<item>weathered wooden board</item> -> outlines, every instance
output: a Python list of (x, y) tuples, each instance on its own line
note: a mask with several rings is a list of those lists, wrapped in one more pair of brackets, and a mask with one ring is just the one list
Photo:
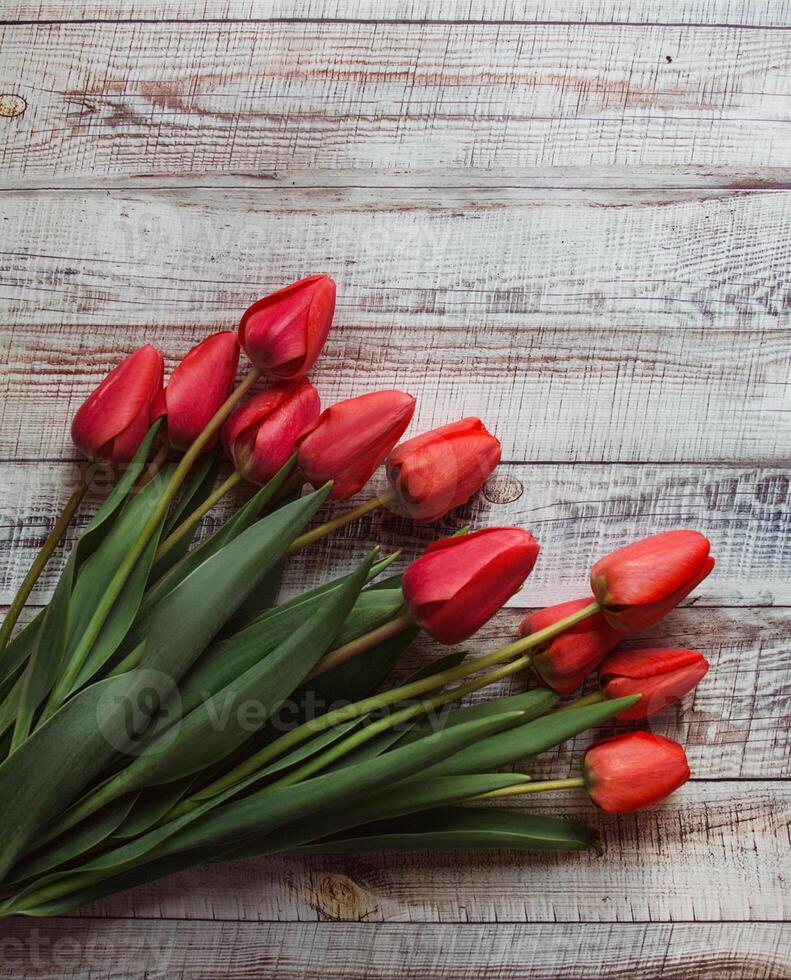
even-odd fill
[(454, 188), (432, 195), (419, 188), (385, 192), (380, 188), (288, 188), (0, 194), (0, 223), (9, 244), (0, 260), (7, 329), (0, 344), (6, 367), (0, 450), (5, 459), (71, 455), (66, 425), (76, 406), (119, 356), (146, 340), (158, 341), (173, 359), (211, 330), (232, 327), (250, 300), (308, 271), (327, 270), (340, 282), (336, 326), (314, 376), (326, 403), (378, 386), (404, 386), (420, 398), (419, 421), (425, 427), (474, 413), (493, 425), (512, 460), (788, 460), (787, 420), (791, 412), (791, 336), (788, 317), (791, 226), (791, 191), (732, 192), (703, 189), (632, 192), (502, 188)]
[(631, 0), (565, 0), (560, 4), (551, 0), (379, 0), (177, 0), (63, 0), (6, 0), (3, 10), (3, 21), (42, 20), (69, 21), (87, 19), (122, 21), (138, 19), (165, 20), (248, 20), (262, 22), (269, 19), (418, 21), (445, 20), (456, 22), (554, 22), (715, 25), (791, 27), (791, 11), (786, 0), (765, 3), (760, 0), (652, 0), (649, 4)]
[(85, 23), (6, 24), (0, 31), (3, 58), (0, 88), (22, 100), (2, 122), (6, 135), (0, 156), (2, 172), (19, 177), (236, 171), (251, 173), (310, 168), (408, 169), (418, 167), (706, 164), (719, 167), (788, 165), (791, 49), (785, 31), (759, 28), (572, 24), (506, 24), (291, 21), (264, 24), (229, 22), (220, 30), (205, 23)]
[[(303, 588), (347, 568), (375, 543), (386, 549), (404, 547), (406, 555), (416, 555), (427, 543), (469, 521), (475, 524), (515, 524), (531, 529), (542, 544), (542, 554), (525, 590), (511, 603), (528, 607), (584, 595), (589, 568), (597, 558), (646, 534), (679, 527), (701, 528), (710, 538), (718, 561), (717, 570), (697, 589), (695, 601), (707, 605), (791, 605), (791, 585), (785, 576), (791, 527), (788, 521), (789, 477), (783, 469), (688, 466), (544, 464), (505, 466), (474, 505), (457, 510), (441, 526), (421, 527), (384, 511), (367, 517), (305, 551), (294, 564), (293, 586)], [(8, 602), (76, 479), (76, 464), (5, 464), (0, 468), (0, 508), (5, 544), (0, 560), (1, 600)], [(60, 564), (54, 558), (33, 596), (38, 600), (49, 596)], [(230, 512), (220, 506), (205, 519), (208, 532)], [(340, 514), (347, 504), (339, 503), (323, 509), (317, 521)], [(86, 521), (95, 507), (87, 507), (75, 527)], [(230, 505), (237, 506), (242, 496), (231, 498)]]
[(434, 980), (441, 976), (457, 980), (478, 980), (484, 973), (505, 980), (561, 980), (630, 978), (644, 980), (779, 980), (791, 975), (787, 929), (778, 923), (658, 924), (610, 925), (477, 923), (426, 925), (311, 922), (295, 924), (93, 920), (14, 921), (1, 941), (4, 954), (0, 963), (0, 978), (36, 977), (42, 980), (120, 980), (167, 977), (195, 980), (221, 976), (226, 980), (251, 980), (273, 976), (287, 980), (320, 977), (324, 980)]

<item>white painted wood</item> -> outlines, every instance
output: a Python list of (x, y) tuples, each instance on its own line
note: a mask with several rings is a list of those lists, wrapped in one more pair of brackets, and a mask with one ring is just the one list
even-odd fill
[[(702, 649), (714, 667), (695, 693), (650, 726), (686, 744), (695, 779), (650, 813), (611, 819), (568, 793), (539, 805), (601, 825), (609, 851), (604, 859), (496, 854), (275, 858), (202, 868), (90, 907), (65, 921), (5, 923), (0, 943), (0, 976), (123, 978), (142, 976), (503, 977), (772, 978), (789, 976), (788, 909), (788, 490), (791, 51), (789, 1), (692, 0), (563, 2), (496, 0), (185, 0), (7, 0), (0, 15), (0, 314), (4, 385), (0, 418), (0, 600), (8, 601), (76, 474), (67, 426), (75, 407), (121, 353), (158, 338), (171, 362), (207, 332), (233, 325), (250, 299), (308, 271), (329, 270), (340, 282), (337, 326), (315, 376), (326, 403), (377, 386), (402, 386), (421, 396), (414, 431), (474, 411), (502, 437), (507, 460), (477, 504), (444, 522), (450, 530), (466, 519), (530, 526), (543, 543), (542, 557), (519, 604), (531, 606), (581, 594), (590, 560), (639, 535), (673, 526), (698, 526), (712, 538), (719, 565), (695, 601), (630, 643), (689, 645)], [(295, 560), (288, 589), (344, 571), (372, 540), (415, 552), (434, 535), (384, 515)], [(570, 773), (589, 739), (581, 738), (531, 764), (534, 774)], [(489, 649), (512, 634), (525, 609), (507, 609), (479, 634), (473, 648)], [(435, 655), (436, 645), (419, 641), (396, 676)], [(51, 589), (59, 557), (35, 597), (39, 603)]]
[(7, 383), (0, 429), (0, 452), (6, 458), (72, 455), (66, 426), (79, 403), (121, 355), (149, 339), (161, 345), (172, 361), (208, 332), (232, 326), (252, 299), (308, 271), (327, 270), (339, 280), (336, 326), (313, 375), (326, 403), (380, 386), (406, 387), (419, 398), (418, 423), (425, 428), (468, 414), (479, 414), (502, 438), (506, 460), (788, 460), (785, 420), (791, 410), (788, 299), (791, 191), (732, 192), (695, 188), (651, 192), (505, 187), (445, 190), (361, 188), (289, 189), (263, 188), (0, 194), (0, 224), (7, 232), (0, 297), (10, 328), (0, 341)]
[(284, 169), (382, 169), (623, 165), (788, 166), (791, 48), (785, 31), (760, 28), (608, 25), (322, 22), (226, 23), (220, 31), (212, 23), (87, 23), (7, 24), (0, 31), (3, 58), (0, 88), (27, 101), (25, 113), (4, 120), (0, 172), (26, 178), (199, 172), (264, 174)]
[(34, 976), (43, 980), (125, 980), (129, 977), (177, 977), (181, 980), (205, 980), (207, 975), (232, 980), (252, 980), (274, 976), (287, 980), (321, 977), (325, 980), (434, 980), (438, 977), (471, 980), (489, 975), (508, 980), (576, 980), (580, 977), (609, 979), (627, 975), (635, 980), (746, 980), (777, 980), (791, 971), (785, 926), (775, 923), (588, 925), (548, 923), (537, 925), (475, 923), (428, 925), (314, 922), (298, 924), (91, 920), (17, 920), (5, 926), (0, 977)]
[(734, 0), (651, 0), (644, 4), (629, 0), (565, 0), (561, 3), (544, 0), (379, 0), (178, 0), (135, 0), (125, 3), (114, 0), (5, 0), (3, 20), (65, 20), (94, 19), (115, 21), (136, 19), (169, 20), (240, 20), (263, 21), (268, 19), (421, 21), (446, 20), (457, 22), (560, 22), (654, 24), (736, 25), (791, 26), (791, 14), (786, 0), (738, 2)]
[[(405, 555), (416, 555), (431, 541), (469, 522), (477, 526), (514, 524), (531, 529), (542, 545), (542, 553), (525, 589), (511, 604), (535, 606), (584, 595), (589, 567), (601, 556), (647, 534), (679, 527), (697, 528), (709, 536), (718, 562), (716, 571), (696, 590), (695, 602), (705, 605), (791, 605), (791, 588), (787, 574), (790, 526), (787, 519), (789, 484), (787, 473), (779, 469), (688, 466), (543, 464), (501, 467), (500, 482), (487, 490), (496, 503), (482, 496), (471, 506), (459, 509), (438, 526), (421, 527), (384, 511), (363, 519), (305, 551), (294, 564), (285, 592), (307, 588), (333, 574), (341, 574), (373, 544), (405, 550)], [(4, 464), (0, 470), (0, 510), (6, 543), (0, 558), (1, 600), (8, 602), (77, 476), (75, 464)], [(206, 532), (215, 528), (250, 491), (242, 490), (205, 518)], [(38, 601), (49, 596), (61, 561), (53, 559), (33, 597)], [(336, 502), (321, 510), (317, 522), (336, 516), (350, 505)], [(68, 539), (90, 517), (96, 503), (82, 512)], [(375, 480), (371, 495), (381, 484)]]

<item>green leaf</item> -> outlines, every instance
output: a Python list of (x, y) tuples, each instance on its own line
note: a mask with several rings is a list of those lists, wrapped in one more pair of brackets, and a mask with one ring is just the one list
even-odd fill
[(351, 807), (318, 812), (302, 819), (293, 821), (272, 835), (261, 837), (229, 852), (224, 857), (231, 860), (292, 849), (352, 828), (362, 831), (369, 822), (393, 818), (442, 805), (467, 800), (480, 794), (525, 783), (527, 777), (512, 774), (489, 773), (471, 775), (438, 777), (428, 780), (417, 776), (381, 790), (361, 794)]
[[(333, 764), (329, 768), (333, 770), (372, 758), (387, 750), (396, 743), (405, 744), (406, 738), (422, 723), (419, 721), (407, 727), (399, 726), (383, 732)], [(464, 659), (467, 653), (454, 651), (423, 666), (405, 678), (402, 683), (408, 684), (433, 674), (458, 666)], [(433, 733), (437, 728), (429, 724), (416, 736), (423, 737)], [(390, 709), (396, 711), (407, 706), (405, 702), (399, 702)], [(427, 692), (423, 697), (429, 697), (433, 692)], [(415, 737), (408, 740), (415, 741)], [(498, 713), (494, 710), (491, 714)]]
[[(160, 473), (140, 492), (133, 495), (118, 516), (114, 516), (123, 499), (121, 492), (129, 478), (126, 473), (109, 498), (116, 502), (110, 508), (107, 501), (100, 511), (103, 519), (91, 521), (69, 558), (36, 634), (36, 644), (28, 662), (18, 702), (15, 741), (22, 740), (31, 728), (37, 710), (62, 673), (74, 646), (83, 632), (114, 573), (159, 499), (167, 483), (166, 474)], [(138, 608), (142, 591), (141, 572), (136, 568), (97, 641), (90, 656), (100, 657), (111, 654), (121, 640)], [(154, 552), (149, 549), (149, 562)], [(147, 566), (142, 574), (147, 575)]]
[(115, 801), (39, 851), (21, 861), (12, 870), (7, 882), (17, 882), (43, 874), (60, 865), (75, 859), (107, 839), (126, 818), (135, 801), (134, 794), (122, 799)]
[(372, 648), (321, 674), (300, 690), (294, 699), (300, 704), (332, 705), (340, 701), (353, 702), (362, 699), (375, 690), (400, 659), (420, 632), (418, 627), (406, 629)]
[(466, 750), (464, 754), (448, 758), (432, 766), (428, 773), (433, 776), (488, 771), (494, 770), (528, 756), (536, 755), (617, 714), (636, 701), (633, 696), (590, 705), (570, 710), (557, 711), (539, 718), (519, 727), (494, 734)]
[(182, 582), (204, 563), (251, 526), (276, 495), (294, 467), (293, 456), (265, 486), (260, 489), (243, 507), (212, 535), (191, 551), (148, 590), (141, 609), (144, 613)]
[(0, 842), (0, 880), (24, 849), (59, 814), (126, 748), (131, 738), (146, 729), (145, 720), (156, 706), (152, 704), (151, 687), (157, 677), (176, 683), (226, 619), (288, 547), (325, 499), (328, 487), (282, 509), (254, 524), (207, 560), (151, 610), (139, 628), (146, 645), (140, 669), (90, 685), (67, 702), (13, 754), (0, 765), (0, 824), (5, 832)]
[(499, 698), (491, 698), (477, 704), (458, 708), (447, 712), (439, 719), (425, 718), (420, 720), (411, 731), (405, 734), (401, 744), (406, 744), (440, 727), (445, 728), (457, 724), (488, 717), (508, 711), (518, 711), (523, 713), (523, 717), (517, 724), (521, 725), (544, 714), (558, 702), (558, 695), (546, 688), (538, 688), (524, 692)]
[[(284, 640), (269, 656), (255, 664), (181, 719), (176, 731), (168, 730), (143, 750), (140, 756), (113, 779), (127, 791), (168, 782), (193, 773), (223, 758), (249, 738), (254, 725), (260, 728), (322, 656), (353, 604), (365, 581), (373, 558), (373, 554), (353, 573), (345, 577), (341, 587), (325, 595), (319, 608)], [(242, 707), (255, 699), (256, 718), (243, 717)]]
[(502, 718), (456, 726), (448, 732), (441, 732), (365, 763), (281, 789), (266, 787), (245, 798), (218, 806), (211, 801), (175, 820), (68, 872), (56, 872), (41, 879), (8, 902), (2, 909), (3, 914), (56, 914), (77, 907), (85, 901), (130, 885), (152, 880), (223, 851), (229, 846), (241, 847), (246, 841), (264, 835), (293, 820), (332, 806), (352, 807), (359, 794), (403, 780), (441, 758), (479, 740), (502, 724)]
[[(191, 470), (176, 504), (167, 517), (161, 533), (161, 540), (164, 541), (176, 527), (207, 500), (213, 489), (220, 467), (220, 452), (219, 448), (214, 451), (203, 454)], [(197, 523), (154, 564), (150, 573), (150, 583), (155, 583), (171, 568), (186, 555), (199, 527)]]
[(21, 629), (10, 642), (0, 660), (0, 696), (5, 697), (8, 691), (16, 682), (35, 647), (38, 634), (46, 610), (42, 609), (36, 615), (33, 620)]
[(124, 820), (113, 833), (113, 838), (132, 838), (144, 833), (157, 823), (187, 794), (196, 781), (194, 775), (163, 786), (156, 786), (145, 789), (135, 799), (134, 805)]
[[(349, 576), (343, 576), (312, 590), (260, 615), (246, 628), (212, 645), (202, 656), (185, 678), (181, 688), (181, 697), (185, 711), (190, 710), (227, 685), (244, 672), (266, 657), (320, 609), (328, 596), (343, 589)], [(369, 622), (380, 623), (384, 598), (372, 614), (368, 612), (367, 592), (363, 592), (358, 597), (348, 619), (353, 616), (360, 636), (367, 631)], [(391, 601), (387, 609), (398, 609), (398, 603)], [(327, 647), (338, 643), (329, 635)], [(363, 610), (355, 614), (359, 606)]]
[[(69, 611), (69, 657), (91, 619), (107, 582), (111, 581), (123, 559), (134, 544), (153, 511), (159, 504), (172, 475), (173, 466), (162, 469), (142, 490), (131, 499), (101, 546), (85, 564), (79, 575), (71, 597)], [(160, 539), (161, 525), (159, 531), (153, 535), (134, 567), (92, 647), (72, 690), (79, 689), (98, 673), (116, 652), (137, 616)]]
[(501, 849), (546, 852), (580, 851), (592, 849), (601, 855), (602, 849), (598, 834), (595, 830), (579, 822), (503, 809), (468, 807), (449, 807), (429, 811), (421, 814), (373, 824), (303, 848), (306, 852), (329, 854), (354, 852), (468, 849)]

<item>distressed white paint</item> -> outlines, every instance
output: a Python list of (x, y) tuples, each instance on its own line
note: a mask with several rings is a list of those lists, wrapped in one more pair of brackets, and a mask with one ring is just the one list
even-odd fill
[[(564, 793), (550, 807), (601, 825), (607, 857), (533, 858), (509, 854), (280, 858), (205, 867), (93, 906), (66, 921), (5, 925), (0, 977), (184, 976), (476, 977), (772, 978), (789, 975), (787, 909), (789, 522), (789, 325), (791, 108), (788, 2), (594, 0), (591, 4), (463, 0), (148, 1), (10, 0), (0, 30), (0, 93), (15, 112), (0, 118), (0, 289), (4, 383), (0, 422), (0, 599), (8, 600), (64, 497), (74, 470), (66, 425), (77, 404), (118, 357), (146, 339), (160, 339), (171, 361), (207, 332), (231, 325), (256, 295), (315, 268), (333, 272), (340, 284), (337, 326), (315, 375), (326, 403), (375, 386), (402, 386), (420, 396), (414, 430), (476, 412), (501, 436), (508, 461), (475, 505), (444, 523), (449, 530), (468, 518), (531, 526), (544, 547), (521, 603), (530, 606), (581, 594), (590, 560), (631, 538), (669, 526), (697, 525), (711, 536), (719, 563), (696, 602), (629, 642), (699, 647), (713, 664), (695, 695), (653, 722), (652, 729), (685, 742), (696, 779), (654, 812), (613, 820)], [(332, 551), (320, 545), (295, 561), (288, 589), (346, 568), (373, 539), (414, 552), (434, 535), (382, 516), (343, 534)], [(532, 763), (536, 774), (571, 772), (588, 740), (583, 737)], [(523, 609), (503, 611), (474, 642), (482, 650), (512, 635)], [(437, 646), (419, 641), (401, 671), (426, 661)], [(52, 589), (50, 572), (35, 599)]]

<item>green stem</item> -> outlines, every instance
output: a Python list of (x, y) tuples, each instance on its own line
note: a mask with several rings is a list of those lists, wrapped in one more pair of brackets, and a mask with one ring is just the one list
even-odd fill
[(70, 692), (91, 649), (135, 565), (166, 514), (171, 503), (195, 461), (217, 433), (227, 417), (260, 375), (260, 369), (253, 367), (215, 414), (179, 462), (159, 502), (111, 580), (81, 638), (60, 681), (56, 686), (42, 716), (42, 722), (51, 716)]
[(322, 657), (309, 675), (305, 678), (305, 682), (311, 681), (316, 677), (335, 667), (372, 648), (382, 642), (415, 625), (413, 618), (408, 611), (379, 627), (329, 652)]
[(155, 560), (159, 560), (173, 548), (214, 506), (219, 501), (243, 479), (242, 473), (235, 471), (211, 493), (201, 505), (192, 512), (165, 540), (160, 546), (155, 555)]
[(336, 518), (317, 527), (295, 539), (288, 550), (287, 554), (291, 555), (301, 550), (308, 545), (328, 535), (350, 523), (360, 517), (385, 505), (393, 499), (394, 492), (390, 490), (359, 505)]
[(600, 690), (579, 699), (568, 705), (563, 706), (559, 711), (573, 710), (577, 708), (599, 703), (605, 700), (604, 693)]
[(195, 795), (193, 800), (208, 798), (235, 784), (277, 758), (321, 732), (392, 704), (413, 698), (520, 655), (600, 611), (599, 603), (595, 602), (545, 628), (467, 664), (452, 668), (376, 695), (326, 713), (299, 726), (267, 745)]
[(480, 794), (469, 798), (471, 800), (482, 800), (523, 794), (579, 788), (584, 788), (585, 782), (583, 776), (560, 779), (531, 782), (510, 786)]
[(68, 500), (55, 524), (45, 540), (44, 544), (28, 570), (7, 612), (0, 629), (0, 656), (8, 645), (14, 627), (36, 582), (69, 525), (87, 490), (85, 476), (81, 474), (80, 483)]

